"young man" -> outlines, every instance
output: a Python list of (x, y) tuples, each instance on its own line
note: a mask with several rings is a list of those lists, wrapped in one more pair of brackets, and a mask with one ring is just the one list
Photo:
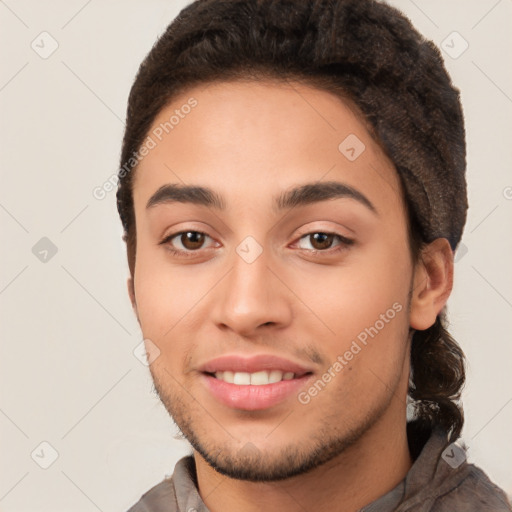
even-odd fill
[(189, 5), (167, 29), (142, 64), (130, 94), (119, 177), (118, 208), (125, 231), (130, 271), (129, 292), (144, 337), (154, 384), (163, 404), (193, 448), (193, 454), (178, 461), (173, 475), (146, 492), (129, 512), (299, 510), (388, 511), (511, 511), (505, 495), (479, 468), (467, 463), (463, 449), (457, 443), (464, 417), (458, 400), (464, 380), (464, 354), (445, 328), (445, 308), (453, 283), (453, 253), (461, 237), (467, 211), (464, 126), (458, 91), (452, 85), (436, 46), (422, 38), (397, 10), (372, 0), (202, 0)]

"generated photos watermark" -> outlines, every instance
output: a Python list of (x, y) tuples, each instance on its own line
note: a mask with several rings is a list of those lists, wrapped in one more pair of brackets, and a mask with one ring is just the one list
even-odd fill
[(369, 338), (373, 339), (386, 325), (390, 323), (403, 308), (402, 304), (396, 302), (384, 313), (380, 314), (378, 319), (370, 326), (361, 331), (352, 342), (349, 348), (342, 355), (338, 355), (336, 359), (326, 371), (306, 390), (299, 393), (297, 397), (299, 402), (304, 405), (309, 404), (313, 398), (317, 396), (349, 363), (358, 354), (368, 345)]
[(198, 105), (198, 101), (192, 97), (178, 109), (174, 109), (174, 114), (170, 116), (168, 120), (155, 127), (140, 146), (138, 150), (133, 152), (131, 156), (118, 171), (118, 173), (112, 175), (99, 186), (96, 186), (92, 191), (93, 197), (98, 200), (102, 200), (111, 192), (117, 188), (119, 180), (127, 176), (158, 144), (167, 134), (171, 133), (190, 112)]

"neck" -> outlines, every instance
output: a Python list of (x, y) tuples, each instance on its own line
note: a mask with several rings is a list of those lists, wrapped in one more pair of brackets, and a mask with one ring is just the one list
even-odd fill
[(355, 443), (338, 456), (327, 463), (307, 473), (277, 482), (251, 482), (232, 479), (220, 474), (208, 465), (198, 453), (194, 451), (197, 473), (199, 492), (208, 509), (212, 512), (255, 512), (263, 509), (267, 512), (280, 512), (295, 511), (299, 508), (307, 510), (321, 509), (340, 510), (347, 512), (354, 512), (374, 501), (391, 490), (404, 478), (413, 463), (408, 448), (405, 420), (401, 426), (384, 419), (375, 425)]

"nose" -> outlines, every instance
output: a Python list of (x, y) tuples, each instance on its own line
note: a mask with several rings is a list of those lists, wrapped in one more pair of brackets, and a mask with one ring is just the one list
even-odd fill
[(250, 336), (259, 334), (262, 328), (283, 328), (289, 325), (293, 316), (292, 305), (293, 294), (286, 285), (284, 277), (279, 275), (278, 265), (272, 265), (264, 251), (255, 261), (249, 262), (235, 252), (232, 262), (232, 268), (216, 288), (213, 300), (213, 320), (219, 328), (232, 331), (241, 336)]

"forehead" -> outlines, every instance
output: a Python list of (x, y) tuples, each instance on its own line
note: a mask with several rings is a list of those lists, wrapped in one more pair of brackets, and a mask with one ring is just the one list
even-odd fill
[(146, 142), (152, 147), (141, 160), (135, 173), (134, 188), (134, 203), (144, 204), (158, 188), (167, 183), (202, 185), (215, 189), (221, 189), (230, 202), (238, 202), (242, 207), (251, 198), (258, 201), (278, 190), (283, 190), (300, 183), (324, 180), (342, 182), (366, 192), (386, 207), (400, 206), (402, 193), (398, 177), (393, 165), (367, 130), (364, 121), (350, 104), (331, 93), (294, 82), (274, 82), (234, 81), (212, 83), (191, 88), (178, 96), (157, 115), (147, 135)]

